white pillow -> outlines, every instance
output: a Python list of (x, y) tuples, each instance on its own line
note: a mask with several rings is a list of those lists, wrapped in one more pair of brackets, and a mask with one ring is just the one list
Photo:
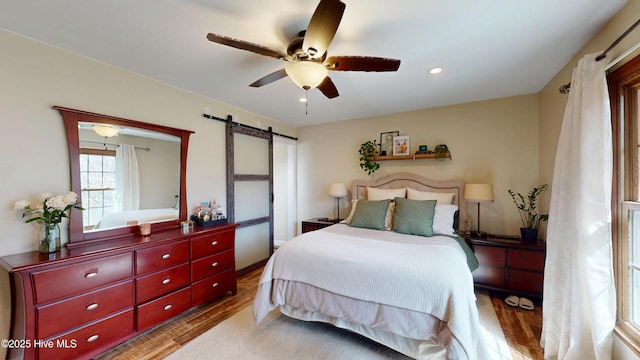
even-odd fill
[[(389, 205), (385, 218), (385, 229), (387, 230), (391, 230), (392, 226), (392, 221), (395, 210), (395, 202), (391, 202)], [(358, 200), (356, 199), (351, 201), (352, 203), (352, 207), (350, 212), (348, 216), (342, 221), (340, 223), (349, 225), (351, 222), (354, 215)]]
[(409, 188), (407, 188), (407, 199), (416, 200), (436, 200), (438, 204), (452, 204), (455, 193), (449, 193), (433, 192), (421, 191)]
[(392, 189), (384, 189), (367, 187), (367, 200), (384, 200), (389, 199), (393, 200), (397, 197), (406, 198), (406, 188)]
[(435, 207), (435, 211), (433, 221), (433, 232), (435, 236), (435, 234), (448, 235), (455, 235), (455, 229), (453, 228), (455, 212), (458, 210), (458, 206), (454, 205), (442, 205), (437, 203)]

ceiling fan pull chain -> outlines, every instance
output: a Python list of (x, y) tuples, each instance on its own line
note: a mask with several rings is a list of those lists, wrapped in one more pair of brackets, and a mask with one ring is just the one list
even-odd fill
[(305, 89), (305, 100), (306, 98), (305, 105), (305, 115), (308, 115), (308, 107), (309, 103), (308, 94), (308, 89)]

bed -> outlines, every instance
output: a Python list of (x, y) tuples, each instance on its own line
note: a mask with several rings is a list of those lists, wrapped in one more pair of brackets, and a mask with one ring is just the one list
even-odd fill
[(352, 211), (344, 222), (300, 235), (281, 246), (265, 265), (253, 305), (254, 317), (258, 323), (270, 312), (278, 307), (282, 314), (301, 320), (325, 322), (360, 334), (415, 359), (489, 359), (478, 317), (471, 271), (477, 267), (477, 260), (462, 238), (454, 234), (455, 228), (466, 215), (463, 181), (435, 181), (412, 174), (395, 174), (373, 181), (364, 180), (352, 182)]

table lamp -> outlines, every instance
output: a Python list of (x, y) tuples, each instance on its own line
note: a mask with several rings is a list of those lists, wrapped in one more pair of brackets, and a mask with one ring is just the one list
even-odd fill
[(337, 218), (332, 220), (333, 221), (337, 223), (337, 222), (341, 221), (339, 214), (339, 199), (342, 197), (346, 197), (348, 193), (346, 185), (341, 183), (332, 183), (329, 187), (329, 195), (336, 198)]
[(467, 202), (477, 202), (478, 219), (477, 232), (471, 232), (471, 237), (477, 239), (487, 239), (488, 235), (486, 232), (480, 232), (480, 202), (494, 202), (493, 189), (492, 184), (465, 184), (465, 198)]

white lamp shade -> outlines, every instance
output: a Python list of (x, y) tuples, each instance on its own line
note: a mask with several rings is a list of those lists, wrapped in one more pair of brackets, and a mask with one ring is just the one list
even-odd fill
[(113, 127), (110, 125), (95, 124), (97, 125), (93, 125), (93, 130), (99, 135), (105, 137), (112, 137), (117, 135), (119, 130), (118, 128)]
[(339, 183), (332, 183), (329, 188), (329, 195), (333, 197), (343, 197), (347, 196), (347, 188), (345, 184)]
[(492, 184), (465, 184), (465, 200), (472, 202), (493, 202), (494, 200), (493, 189)]
[(285, 68), (285, 71), (295, 84), (304, 89), (315, 88), (321, 84), (328, 74), (328, 71), (322, 64), (311, 61), (297, 61), (289, 63)]

